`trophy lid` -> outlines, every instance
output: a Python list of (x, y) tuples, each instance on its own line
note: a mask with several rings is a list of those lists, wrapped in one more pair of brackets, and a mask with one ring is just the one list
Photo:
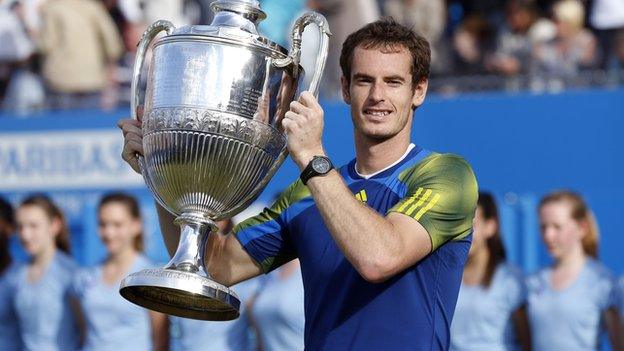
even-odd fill
[(266, 13), (261, 9), (258, 0), (217, 0), (212, 3), (211, 7), (215, 15), (214, 19), (210, 25), (199, 25), (183, 26), (175, 29), (171, 35), (163, 38), (160, 42), (167, 42), (170, 40), (183, 39), (180, 37), (190, 36), (202, 38), (209, 40), (225, 41), (230, 43), (248, 45), (262, 48), (280, 56), (287, 55), (288, 51), (278, 44), (266, 38), (259, 35), (256, 27), (259, 22), (266, 18)]

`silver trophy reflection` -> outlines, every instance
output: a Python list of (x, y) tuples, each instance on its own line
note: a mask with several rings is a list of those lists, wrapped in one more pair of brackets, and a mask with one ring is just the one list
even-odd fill
[[(158, 21), (148, 28), (139, 43), (132, 82), (131, 113), (137, 119), (140, 74), (147, 48), (153, 40), (153, 52), (147, 83), (142, 124), (144, 154), (139, 160), (144, 180), (158, 202), (175, 216), (181, 231), (177, 252), (163, 269), (149, 269), (130, 274), (121, 283), (120, 294), (131, 302), (156, 311), (188, 318), (211, 320), (230, 320), (238, 317), (240, 301), (232, 290), (212, 280), (206, 270), (203, 257), (207, 237), (216, 230), (215, 221), (235, 216), (256, 198), (286, 157), (286, 137), (281, 128), (281, 121), (296, 93), (301, 76), (300, 58), (301, 38), (304, 28), (309, 24), (316, 24), (320, 32), (320, 46), (310, 90), (316, 95), (327, 56), (329, 30), (325, 17), (313, 12), (306, 13), (297, 20), (292, 32), (291, 52), (257, 34), (256, 24), (266, 17), (255, 0), (219, 0), (211, 4), (215, 17), (210, 26), (188, 26), (175, 29), (169, 21)], [(167, 35), (154, 40), (164, 30)]]

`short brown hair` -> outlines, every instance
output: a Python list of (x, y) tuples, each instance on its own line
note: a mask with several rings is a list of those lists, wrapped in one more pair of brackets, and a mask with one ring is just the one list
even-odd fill
[(351, 68), (353, 53), (356, 47), (360, 46), (366, 49), (379, 48), (386, 50), (396, 51), (402, 48), (408, 49), (412, 57), (412, 86), (416, 86), (421, 80), (428, 78), (430, 69), (431, 53), (430, 46), (426, 39), (416, 33), (412, 30), (398, 23), (393, 18), (386, 18), (370, 23), (353, 33), (349, 35), (343, 44), (340, 59), (340, 64), (343, 76), (350, 82)]

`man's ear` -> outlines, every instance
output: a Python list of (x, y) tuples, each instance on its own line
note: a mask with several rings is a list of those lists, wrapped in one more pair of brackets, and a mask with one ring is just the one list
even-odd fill
[(422, 78), (417, 84), (414, 88), (414, 92), (412, 100), (412, 104), (413, 108), (416, 108), (420, 106), (424, 101), (427, 92), (428, 86), (428, 79), (426, 78)]
[(343, 76), (341, 76), (341, 87), (343, 99), (346, 104), (350, 105), (351, 103), (350, 98), (349, 87), (349, 83), (345, 77)]

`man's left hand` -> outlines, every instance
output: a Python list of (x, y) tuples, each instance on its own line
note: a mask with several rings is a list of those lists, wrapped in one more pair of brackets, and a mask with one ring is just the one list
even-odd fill
[(288, 137), (288, 149), (293, 159), (300, 169), (303, 170), (315, 155), (325, 156), (322, 143), (322, 136), (324, 120), (324, 111), (312, 93), (305, 91), (301, 95), (297, 101), (291, 102), (289, 110), (282, 121), (282, 125)]

